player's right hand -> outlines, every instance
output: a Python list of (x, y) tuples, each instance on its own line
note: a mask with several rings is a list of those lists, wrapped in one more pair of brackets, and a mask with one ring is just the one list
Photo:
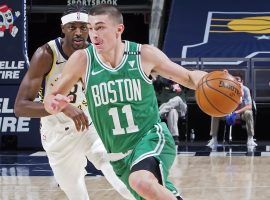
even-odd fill
[(62, 111), (69, 103), (72, 99), (72, 96), (67, 96), (69, 97), (60, 94), (54, 95), (50, 95), (52, 94), (45, 96), (44, 101), (44, 106), (47, 112), (51, 113), (52, 114), (56, 114)]
[(65, 115), (72, 119), (76, 127), (77, 131), (83, 131), (87, 129), (89, 124), (88, 118), (82, 110), (78, 108), (73, 106), (70, 104), (68, 104), (62, 111)]

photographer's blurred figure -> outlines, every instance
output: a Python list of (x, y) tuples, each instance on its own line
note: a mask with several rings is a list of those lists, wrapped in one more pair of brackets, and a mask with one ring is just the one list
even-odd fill
[(179, 132), (178, 123), (179, 117), (184, 118), (186, 115), (187, 109), (187, 105), (183, 100), (182, 90), (179, 84), (176, 83), (170, 80), (165, 79), (160, 77), (158, 77), (154, 84), (156, 89), (157, 97), (160, 107), (159, 106), (159, 111), (161, 118), (166, 120), (167, 122), (168, 127), (174, 139), (176, 145), (179, 145), (180, 141), (179, 140)]

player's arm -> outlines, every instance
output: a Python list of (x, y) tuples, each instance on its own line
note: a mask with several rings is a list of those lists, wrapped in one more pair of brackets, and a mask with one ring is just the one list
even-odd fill
[(61, 75), (61, 76), (57, 82), (53, 87), (50, 93), (45, 96), (44, 100), (44, 104), (45, 108), (49, 113), (54, 114), (60, 112), (69, 105), (70, 99), (71, 101), (71, 96), (67, 97), (68, 94), (71, 89), (79, 80), (80, 79), (84, 80), (84, 77), (87, 64), (86, 55), (84, 51), (85, 50), (76, 50), (71, 56), (66, 63), (63, 71)]
[(38, 48), (32, 57), (29, 68), (22, 81), (19, 88), (16, 99), (14, 107), (16, 117), (22, 116), (27, 117), (37, 118), (49, 115), (49, 114), (45, 109), (43, 103), (39, 102), (34, 102), (35, 97), (36, 98), (41, 86), (44, 76), (50, 71), (52, 64), (53, 60), (52, 51), (47, 43), (41, 47)]
[(188, 70), (177, 64), (173, 62), (161, 51), (157, 48), (150, 45), (142, 45), (141, 52), (142, 62), (142, 66), (145, 73), (149, 76), (151, 72), (152, 73), (155, 72), (162, 76), (166, 78), (174, 81), (188, 88), (195, 89), (196, 89), (198, 83), (201, 78), (206, 74), (208, 74), (206, 72), (197, 70), (193, 71)]

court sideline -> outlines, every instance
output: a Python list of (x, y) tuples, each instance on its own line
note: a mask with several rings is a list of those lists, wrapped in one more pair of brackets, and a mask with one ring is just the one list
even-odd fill
[[(205, 199), (212, 200), (221, 200), (225, 199), (236, 200), (266, 200), (270, 199), (270, 174), (269, 170), (270, 160), (270, 146), (264, 145), (260, 145), (254, 149), (249, 149), (244, 145), (220, 145), (213, 150), (201, 144), (196, 145), (181, 145), (178, 149), (178, 154), (170, 174), (171, 179), (182, 191), (185, 200)], [(64, 194), (58, 187), (52, 175), (45, 152), (29, 152), (25, 151), (21, 152), (2, 151), (0, 158), (0, 175), (1, 173), (0, 182), (1, 187), (0, 192), (0, 200), (57, 200), (66, 199)], [(95, 169), (91, 163), (87, 167), (88, 175), (87, 173), (86, 181), (91, 200), (123, 200), (111, 187), (99, 171)]]

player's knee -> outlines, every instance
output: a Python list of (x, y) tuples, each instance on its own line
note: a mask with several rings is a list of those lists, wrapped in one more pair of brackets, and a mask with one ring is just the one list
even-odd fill
[(87, 157), (93, 164), (96, 168), (100, 170), (102, 165), (109, 162), (108, 156), (106, 150), (103, 145), (100, 139), (99, 139), (95, 141), (90, 150), (90, 151), (87, 152)]
[(129, 183), (132, 189), (136, 191), (138, 193), (144, 195), (142, 196), (147, 196), (151, 197), (155, 196), (155, 192), (154, 187), (155, 189), (155, 184), (157, 183), (157, 179), (153, 175), (149, 173), (145, 173), (141, 171), (138, 171), (131, 173), (129, 177)]
[(97, 169), (101, 170), (101, 166), (105, 164), (108, 164), (109, 162), (108, 157), (106, 153), (107, 152), (99, 151), (95, 151), (97, 152), (92, 152), (92, 154), (91, 155), (87, 155), (87, 157)]

